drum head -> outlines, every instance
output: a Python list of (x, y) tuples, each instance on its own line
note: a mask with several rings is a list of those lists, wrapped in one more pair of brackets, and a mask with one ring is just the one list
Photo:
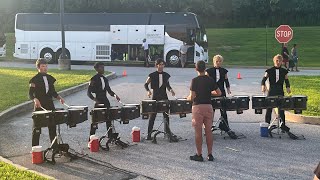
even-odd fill
[(123, 106), (141, 106), (138, 104), (126, 104)]
[(70, 109), (83, 109), (88, 108), (88, 106), (70, 106)]
[(60, 113), (64, 112), (68, 112), (68, 110), (58, 110), (54, 112), (59, 112), (57, 113), (61, 112)]
[(156, 100), (144, 100), (141, 102), (156, 102)]
[(107, 108), (93, 108), (93, 110), (107, 110)]
[(37, 111), (33, 112), (33, 114), (48, 114), (52, 112), (53, 111)]

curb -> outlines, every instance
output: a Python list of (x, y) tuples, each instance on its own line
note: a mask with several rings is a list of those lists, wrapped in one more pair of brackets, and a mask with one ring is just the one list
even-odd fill
[(0, 156), (0, 161), (4, 162), (13, 166), (17, 168), (18, 169), (26, 171), (37, 174), (38, 175), (48, 179), (55, 179), (55, 178), (39, 172), (29, 169), (18, 164), (16, 164), (9, 160)]
[(296, 114), (286, 111), (285, 110), (285, 114), (286, 118), (285, 119), (289, 122), (304, 124), (319, 125), (320, 125), (320, 117), (318, 116), (305, 116), (300, 114)]
[[(33, 102), (30, 100), (28, 101), (12, 107), (0, 113), (0, 122), (25, 112), (32, 111), (33, 107)], [(63, 97), (65, 97), (71, 94), (78, 92), (87, 88), (88, 88), (89, 82), (88, 82), (63, 90), (57, 93)], [(115, 72), (111, 72), (113, 73), (109, 74), (106, 76), (108, 80), (111, 80), (117, 78), (117, 76)]]

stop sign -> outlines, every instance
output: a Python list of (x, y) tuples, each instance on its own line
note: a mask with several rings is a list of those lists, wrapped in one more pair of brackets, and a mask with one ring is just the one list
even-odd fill
[(275, 37), (279, 43), (286, 43), (288, 42), (292, 39), (293, 35), (293, 31), (289, 25), (280, 25), (275, 31)]

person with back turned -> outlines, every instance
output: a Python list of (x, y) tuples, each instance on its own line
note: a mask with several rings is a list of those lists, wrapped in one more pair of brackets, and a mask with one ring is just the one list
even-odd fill
[[(52, 76), (48, 74), (47, 73), (48, 69), (47, 62), (45, 59), (41, 58), (36, 61), (36, 65), (38, 72), (29, 82), (29, 97), (34, 103), (34, 111), (42, 111), (43, 109), (55, 111), (55, 107), (52, 98), (53, 97), (60, 101), (61, 104), (64, 104), (64, 99), (56, 92), (54, 84), (57, 80)], [(38, 146), (41, 132), (41, 128), (36, 128), (33, 123), (32, 138), (32, 146)], [(48, 126), (49, 133), (49, 137), (51, 141), (52, 142), (56, 136), (56, 125), (50, 123)], [(54, 145), (57, 145), (57, 142), (55, 142)]]
[(214, 111), (211, 102), (211, 95), (220, 96), (221, 92), (216, 82), (210, 77), (205, 75), (206, 66), (204, 61), (198, 61), (196, 64), (196, 69), (198, 76), (192, 79), (190, 89), (190, 93), (187, 99), (193, 101), (192, 110), (192, 125), (195, 129), (195, 133), (196, 155), (190, 156), (190, 160), (197, 161), (203, 161), (202, 152), (202, 126), (204, 125), (205, 130), (207, 147), (208, 155), (207, 157), (208, 161), (213, 161), (212, 149), (213, 143), (213, 139), (211, 129), (213, 118)]

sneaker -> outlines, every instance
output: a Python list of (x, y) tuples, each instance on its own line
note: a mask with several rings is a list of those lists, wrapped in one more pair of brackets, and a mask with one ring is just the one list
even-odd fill
[(214, 131), (220, 129), (218, 127), (214, 126), (212, 126), (211, 129), (211, 131)]
[(215, 158), (211, 155), (213, 154), (209, 154), (207, 158), (208, 161), (213, 161), (214, 159)]
[(194, 156), (190, 156), (190, 160), (197, 161), (201, 161), (202, 163), (203, 159), (202, 155), (199, 155), (195, 154)]

